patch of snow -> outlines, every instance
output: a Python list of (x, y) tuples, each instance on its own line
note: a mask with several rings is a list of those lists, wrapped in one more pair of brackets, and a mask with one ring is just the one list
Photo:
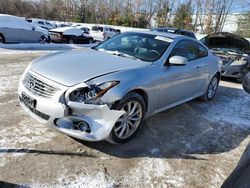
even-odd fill
[(37, 144), (47, 142), (51, 140), (52, 138), (56, 136), (56, 134), (50, 130), (45, 126), (36, 122), (26, 119), (22, 120), (18, 125), (6, 127), (5, 129), (1, 131), (0, 140), (0, 147), (5, 149), (21, 147), (32, 147)]
[(211, 180), (210, 184), (211, 186), (209, 187), (214, 188), (219, 187), (221, 186), (221, 182), (223, 182), (226, 178), (226, 176), (225, 176), (223, 171), (221, 169), (217, 168), (216, 168), (214, 173), (211, 174), (210, 177), (211, 175)]
[(0, 132), (0, 149), (2, 150), (6, 150), (6, 152), (4, 152), (0, 153), (0, 166), (3, 166), (9, 162), (9, 160), (13, 159), (13, 157), (18, 157), (23, 155), (26, 153), (18, 153), (18, 151), (15, 153), (8, 153), (7, 149), (8, 150), (17, 150), (21, 148), (29, 149), (33, 149), (35, 145), (51, 141), (54, 136), (55, 138), (56, 134), (55, 133), (50, 131), (43, 125), (39, 124), (35, 122), (25, 119), (16, 125), (7, 127)]
[(32, 25), (27, 22), (23, 19), (19, 17), (14, 16), (5, 14), (0, 14), (0, 27), (7, 28), (5, 27), (10, 28), (16, 28), (21, 29), (32, 30)]
[(91, 175), (89, 174), (85, 174), (75, 175), (75, 174), (68, 176), (70, 175), (65, 174), (65, 172), (61, 172), (60, 176), (59, 174), (58, 182), (57, 183), (53, 185), (49, 184), (40, 184), (36, 182), (35, 181), (31, 187), (35, 187), (40, 188), (44, 187), (53, 188), (61, 188), (65, 187), (70, 188), (110, 188), (114, 187), (114, 182), (111, 178), (106, 176), (104, 172), (99, 172), (95, 174)]
[(84, 33), (83, 32), (82, 30), (78, 28), (66, 27), (61, 27), (63, 28), (58, 28), (50, 30), (50, 31), (55, 32), (61, 32), (65, 35), (69, 35), (80, 36)]
[(220, 97), (220, 102), (217, 102), (212, 105), (207, 104), (203, 104), (207, 110), (202, 116), (206, 118), (213, 121), (218, 121), (222, 123), (229, 123), (238, 127), (240, 127), (248, 129), (250, 128), (250, 99), (249, 95), (243, 92), (241, 84), (228, 83), (223, 81), (220, 84), (220, 86), (237, 89), (239, 91), (235, 91), (235, 97), (231, 95), (221, 95), (217, 97)]
[(112, 179), (111, 178), (106, 176), (104, 172), (97, 172), (99, 173), (92, 175), (88, 175), (90, 174), (84, 175), (84, 174), (76, 176), (72, 178), (73, 180), (66, 179), (61, 177), (60, 176), (59, 181), (62, 185), (55, 187), (62, 187), (64, 186), (70, 188), (86, 188), (84, 187), (93, 188), (110, 188), (114, 187), (114, 183)]
[(11, 90), (15, 90), (16, 88), (16, 82), (17, 84), (20, 78), (20, 76), (13, 75), (15, 76), (7, 77), (0, 77), (0, 96), (8, 94), (8, 91)]
[(171, 166), (168, 162), (163, 159), (159, 158), (146, 158), (137, 163), (135, 167), (131, 169), (128, 173), (124, 173), (127, 175), (124, 175), (122, 184), (126, 186), (127, 185), (142, 187), (153, 187), (161, 185), (161, 187), (166, 187), (170, 185), (180, 187), (184, 186), (184, 182), (183, 178), (178, 176), (169, 174), (173, 170)]

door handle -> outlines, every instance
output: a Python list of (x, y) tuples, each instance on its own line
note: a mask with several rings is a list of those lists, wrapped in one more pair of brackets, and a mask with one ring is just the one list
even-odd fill
[(202, 68), (199, 66), (194, 67), (197, 69), (198, 69)]

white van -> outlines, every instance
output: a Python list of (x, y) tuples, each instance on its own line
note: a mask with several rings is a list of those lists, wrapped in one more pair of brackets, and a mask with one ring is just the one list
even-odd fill
[(95, 41), (103, 41), (108, 39), (112, 37), (117, 34), (116, 30), (113, 28), (107, 26), (101, 27), (103, 26), (93, 26), (91, 29), (90, 33), (93, 37)]

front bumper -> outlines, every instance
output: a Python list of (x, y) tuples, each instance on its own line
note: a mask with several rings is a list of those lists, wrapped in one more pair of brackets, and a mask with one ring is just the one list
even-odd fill
[(222, 76), (229, 77), (233, 77), (237, 78), (239, 75), (243, 66), (239, 65), (240, 66), (223, 65), (221, 67)]
[[(125, 113), (124, 111), (110, 110), (107, 105), (98, 105), (80, 104), (71, 102), (73, 103), (69, 104), (70, 108), (76, 113), (74, 116), (69, 116), (62, 118), (58, 119), (55, 121), (56, 129), (57, 129), (62, 132), (75, 138), (76, 138), (88, 141), (97, 141), (104, 140), (108, 138), (112, 129), (116, 122), (119, 118), (121, 116)], [(81, 131), (77, 125), (80, 121), (86, 123), (89, 127), (89, 131)]]
[[(66, 104), (61, 99), (64, 94), (68, 88), (60, 86), (61, 90), (52, 98), (45, 98), (37, 95), (29, 91), (24, 85), (21, 80), (19, 84), (18, 95), (19, 93), (19, 100), (20, 104), (25, 111), (34, 118), (40, 122), (56, 129), (63, 133), (75, 138), (88, 141), (97, 141), (104, 140), (108, 138), (113, 127), (118, 118), (124, 114), (124, 111), (110, 110), (107, 105), (98, 105), (79, 103), (70, 101)], [(36, 104), (35, 108), (31, 107), (24, 102), (22, 98), (22, 94), (23, 92), (32, 98), (36, 100)], [(87, 131), (83, 131), (75, 126), (75, 121), (79, 122), (81, 121), (87, 123), (90, 129)], [(38, 77), (46, 82), (52, 82), (46, 79), (35, 73), (31, 73)]]

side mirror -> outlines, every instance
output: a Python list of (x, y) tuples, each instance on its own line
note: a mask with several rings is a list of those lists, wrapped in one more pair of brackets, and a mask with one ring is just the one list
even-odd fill
[(187, 63), (187, 59), (185, 57), (179, 56), (173, 56), (169, 59), (169, 63), (175, 65), (186, 65)]

